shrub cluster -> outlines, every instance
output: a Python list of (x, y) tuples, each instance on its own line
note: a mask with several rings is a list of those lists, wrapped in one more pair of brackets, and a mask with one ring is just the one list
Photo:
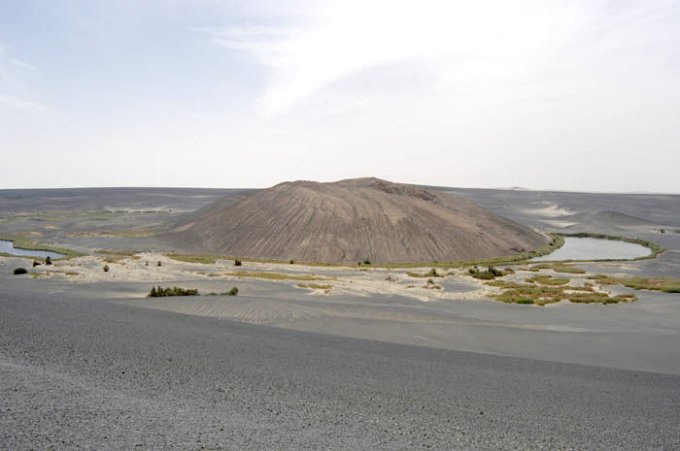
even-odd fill
[(436, 269), (437, 268), (432, 268), (432, 269), (425, 273), (411, 272), (407, 272), (407, 275), (411, 277), (421, 277), (425, 278), (425, 277), (429, 278), (436, 277), (441, 277), (444, 275), (439, 273)]
[(477, 279), (486, 280), (492, 280), (497, 277), (501, 277), (505, 274), (500, 270), (493, 267), (494, 266), (490, 266), (484, 271), (480, 270), (476, 265), (468, 270), (469, 274), (473, 277)]
[(14, 269), (13, 273), (14, 275), (18, 275), (27, 274), (28, 272), (27, 268), (19, 267), (15, 269)]
[(186, 289), (179, 287), (174, 286), (166, 288), (159, 286), (157, 287), (153, 287), (147, 297), (159, 297), (182, 296), (195, 296), (199, 295), (198, 289)]
[(232, 289), (226, 292), (212, 292), (205, 294), (208, 296), (234, 296), (238, 295), (238, 291), (239, 291), (237, 287), (233, 287)]

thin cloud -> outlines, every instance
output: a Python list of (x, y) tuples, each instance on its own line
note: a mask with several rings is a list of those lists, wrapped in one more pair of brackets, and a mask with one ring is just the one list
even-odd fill
[(25, 81), (26, 72), (27, 70), (32, 72), (38, 70), (35, 66), (23, 60), (13, 57), (1, 41), (0, 44), (0, 93), (0, 108), (7, 108), (18, 111), (27, 112), (44, 112), (49, 109), (41, 103), (31, 100), (25, 98), (30, 95), (31, 90)]
[(38, 69), (32, 64), (25, 61), (19, 59), (13, 58), (14, 59), (10, 59), (9, 63), (14, 66), (25, 69), (28, 69), (34, 71)]
[(0, 106), (10, 108), (16, 110), (28, 112), (43, 112), (49, 110), (46, 106), (37, 102), (29, 101), (14, 96), (8, 95), (0, 95)]
[[(297, 29), (281, 29), (261, 27), (226, 29), (212, 35), (214, 42), (230, 49), (249, 52), (272, 71), (272, 82), (260, 98), (264, 113), (273, 116), (285, 113), (329, 84), (369, 67), (406, 60), (437, 61), (438, 65), (433, 71), (440, 74), (447, 73), (446, 68), (455, 62), (480, 59), (508, 62), (525, 58), (538, 51), (560, 31), (555, 12), (535, 8), (531, 14), (520, 13), (517, 5), (508, 6), (506, 2), (489, 0), (472, 4), (433, 0), (421, 2), (403, 2), (383, 1), (367, 2), (347, 1), (335, 3), (309, 17), (305, 28)], [(569, 18), (573, 11), (559, 11)]]
[(250, 52), (255, 56), (262, 59), (263, 64), (267, 62), (272, 54), (274, 54), (280, 47), (281, 42), (300, 32), (292, 28), (253, 26), (249, 27), (199, 27), (191, 29), (194, 31), (208, 34), (212, 42), (220, 46), (233, 50)]

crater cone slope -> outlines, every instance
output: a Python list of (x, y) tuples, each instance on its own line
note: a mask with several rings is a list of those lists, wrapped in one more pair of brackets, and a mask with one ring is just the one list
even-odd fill
[(502, 256), (537, 248), (547, 241), (545, 237), (525, 227), (498, 216), (458, 196), (411, 185), (397, 184), (373, 178), (364, 178), (328, 183), (301, 181), (284, 183), (251, 194), (231, 205), (218, 202), (200, 211), (170, 234), (174, 242), (192, 250), (233, 256), (330, 263), (356, 262), (368, 259), (372, 262), (420, 262), (471, 259)]

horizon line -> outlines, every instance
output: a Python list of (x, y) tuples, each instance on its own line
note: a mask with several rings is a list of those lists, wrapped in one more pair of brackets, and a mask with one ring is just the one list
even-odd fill
[[(501, 191), (526, 192), (559, 193), (586, 194), (653, 195), (679, 196), (680, 192), (634, 191), (608, 191), (586, 190), (574, 190), (550, 188), (503, 187), (471, 187), (451, 186), (411, 183), (392, 182), (402, 184), (411, 185), (440, 190), (478, 190)], [(139, 190), (147, 189), (162, 190), (180, 189), (181, 190), (263, 190), (285, 182), (285, 181), (264, 187), (207, 187), (185, 186), (79, 186), (62, 187), (16, 188), (0, 188), (0, 192), (5, 191), (73, 190), (96, 190), (100, 189)], [(322, 183), (334, 183), (332, 182), (319, 182)]]

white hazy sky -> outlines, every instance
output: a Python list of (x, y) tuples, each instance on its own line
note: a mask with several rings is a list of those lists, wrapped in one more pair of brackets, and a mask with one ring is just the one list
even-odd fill
[(109, 0), (0, 0), (0, 188), (107, 186), (265, 187), (285, 180), (308, 179), (325, 181), (362, 176), (375, 176), (401, 182), (468, 187), (524, 187), (540, 189), (680, 193), (680, 1), (612, 0), (460, 1), (325, 1)]

